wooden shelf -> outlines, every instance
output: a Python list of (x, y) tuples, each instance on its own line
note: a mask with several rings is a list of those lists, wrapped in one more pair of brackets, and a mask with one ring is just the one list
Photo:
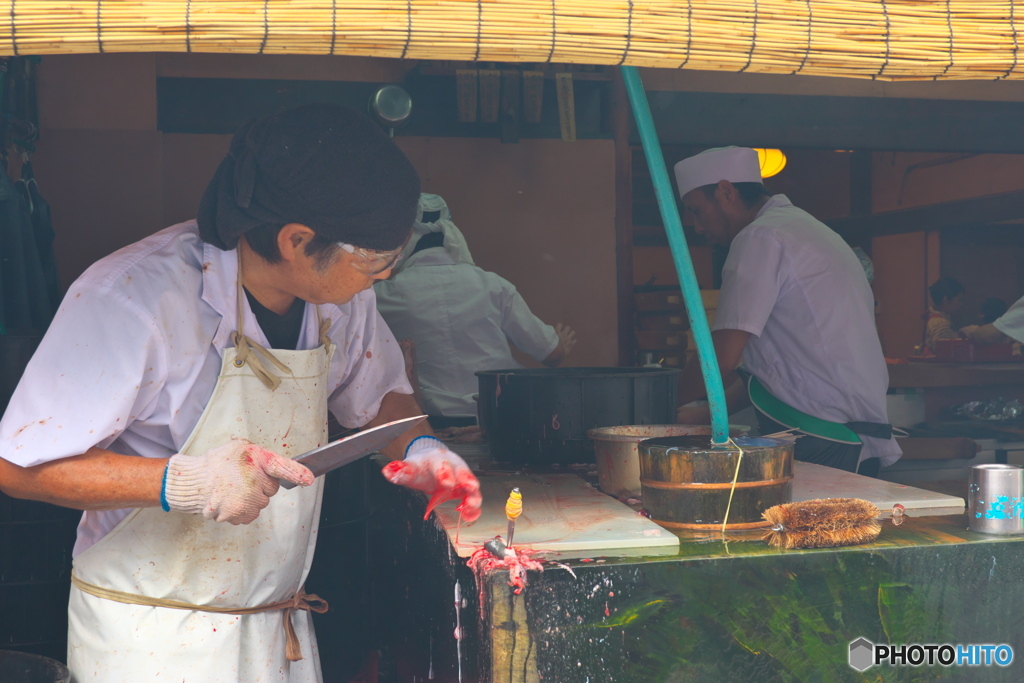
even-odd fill
[(946, 363), (911, 362), (907, 364), (888, 365), (890, 388), (918, 388), (1005, 385), (1024, 385), (1024, 362), (955, 364)]
[(947, 202), (853, 217), (834, 219), (825, 221), (831, 228), (846, 238), (859, 235), (880, 236), (967, 226), (977, 226), (1024, 219), (1024, 191), (1018, 191), (955, 200)]
[[(644, 247), (668, 247), (668, 239), (664, 228), (660, 225), (633, 225), (633, 246)], [(703, 236), (693, 233), (692, 229), (685, 229), (685, 236), (689, 247), (704, 247), (709, 246), (707, 241)]]

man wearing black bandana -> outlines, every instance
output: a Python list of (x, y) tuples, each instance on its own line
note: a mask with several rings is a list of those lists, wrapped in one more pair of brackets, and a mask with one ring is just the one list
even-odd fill
[[(304, 584), (315, 544), (323, 482), (291, 457), (326, 443), (328, 410), (347, 428), (368, 427), (419, 414), (396, 341), (376, 312), (372, 283), (389, 275), (411, 233), (420, 191), (416, 171), (383, 131), (356, 110), (330, 105), (306, 105), (247, 125), (237, 134), (202, 199), (197, 220), (173, 226), (104, 258), (76, 280), (21, 381), (0, 424), (0, 488), (9, 495), (85, 510), (78, 532), (69, 613), (69, 664), (74, 680), (320, 681), (321, 675), (309, 612), (323, 610), (323, 601), (305, 593)], [(394, 460), (383, 471), (389, 480), (430, 493), (431, 503), (456, 498), (467, 521), (480, 515), (479, 484), (466, 465), (423, 426), (408, 433), (383, 450)], [(299, 485), (279, 491), (279, 479)]]

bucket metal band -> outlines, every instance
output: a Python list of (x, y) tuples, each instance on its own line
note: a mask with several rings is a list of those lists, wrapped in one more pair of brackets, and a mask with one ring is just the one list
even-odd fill
[[(641, 485), (655, 488), (677, 490), (681, 489), (690, 490), (711, 490), (722, 489), (727, 490), (733, 487), (733, 482), (701, 483), (687, 483), (667, 482), (641, 478)], [(777, 479), (741, 482), (736, 482), (735, 488), (755, 488), (782, 485), (792, 481), (793, 475)]]

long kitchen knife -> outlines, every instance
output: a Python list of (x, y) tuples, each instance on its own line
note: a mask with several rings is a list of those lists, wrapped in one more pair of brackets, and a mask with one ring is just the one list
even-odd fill
[[(399, 420), (361, 431), (355, 434), (317, 448), (295, 457), (294, 460), (301, 463), (310, 469), (314, 476), (318, 477), (330, 471), (355, 461), (372, 453), (387, 445), (410, 429), (427, 419), (426, 414)], [(280, 483), (283, 488), (290, 489), (297, 485), (289, 481), (280, 479)]]

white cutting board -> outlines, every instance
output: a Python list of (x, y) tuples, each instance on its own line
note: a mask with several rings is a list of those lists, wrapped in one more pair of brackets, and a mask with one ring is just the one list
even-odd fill
[(796, 502), (821, 498), (857, 498), (869, 501), (879, 508), (881, 517), (890, 517), (894, 504), (902, 504), (910, 516), (929, 516), (959, 514), (964, 513), (965, 499), (896, 483), (885, 481), (815, 464), (798, 461), (794, 461), (794, 476), (791, 501)]
[(458, 517), (453, 500), (435, 509), (437, 515), (459, 557), (468, 557), (486, 541), (496, 536), (506, 537), (507, 523), (504, 507), (512, 487), (519, 487), (523, 498), (523, 512), (516, 523), (513, 543), (539, 552), (578, 556), (599, 555), (601, 550), (612, 549), (644, 548), (643, 554), (665, 554), (665, 549), (674, 554), (679, 544), (679, 537), (660, 527), (618, 500), (598, 491), (574, 474), (547, 475), (479, 475), (484, 500), (481, 517), (472, 524), (462, 524), (456, 543)]

